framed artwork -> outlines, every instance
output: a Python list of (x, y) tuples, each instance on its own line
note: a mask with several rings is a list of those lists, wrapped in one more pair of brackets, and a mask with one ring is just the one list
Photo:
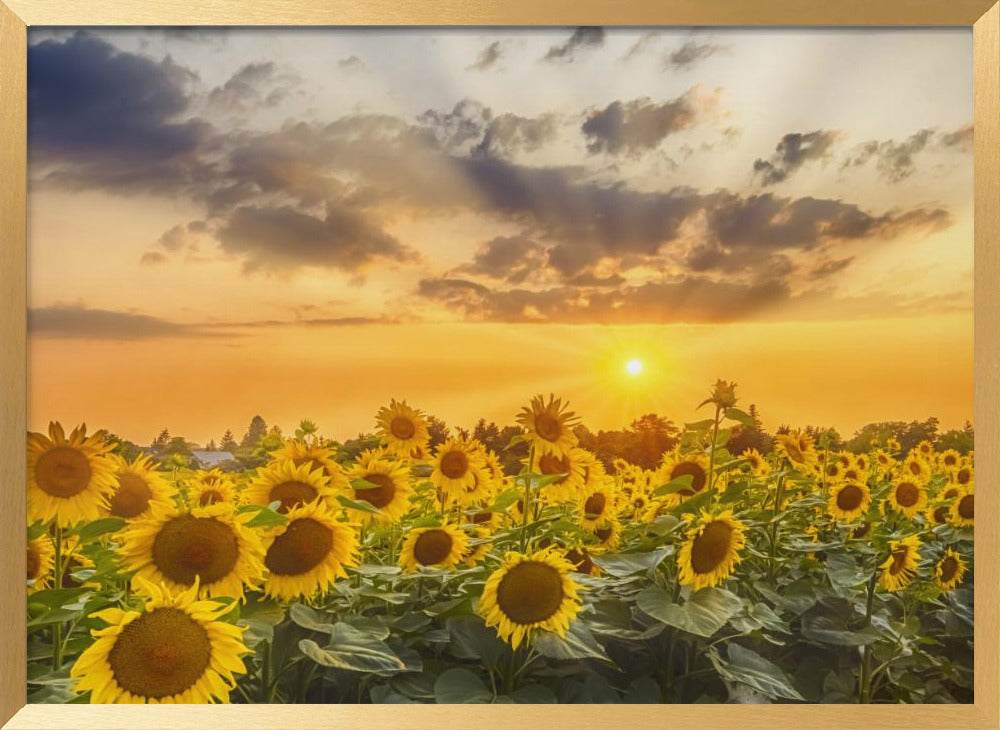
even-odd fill
[[(996, 340), (1000, 307), (1000, 6), (989, 2), (833, 2), (819, 8), (682, 1), (566, 9), (483, 2), (355, 7), (99, 2), (87, 6), (2, 0), (0, 14), (2, 410), (0, 437), (4, 527), (0, 715), (4, 727), (387, 727), (612, 724), (663, 726), (998, 728), (997, 560)], [(974, 510), (976, 470), (987, 482), (977, 541)]]

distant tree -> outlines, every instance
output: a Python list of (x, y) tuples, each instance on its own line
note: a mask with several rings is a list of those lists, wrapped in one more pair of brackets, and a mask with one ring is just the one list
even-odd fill
[(764, 430), (756, 404), (750, 404), (747, 413), (753, 421), (753, 427), (742, 424), (733, 427), (732, 434), (726, 447), (733, 456), (738, 456), (749, 449), (755, 449), (762, 454), (768, 454), (773, 449), (773, 439)]
[(230, 429), (228, 429), (223, 436), (220, 445), (220, 450), (224, 451), (233, 452), (238, 446), (234, 435)]
[(965, 454), (974, 449), (974, 431), (972, 423), (967, 420), (962, 430), (950, 430), (944, 433), (940, 436), (936, 445), (938, 450), (942, 450), (954, 449), (963, 454)]
[(636, 463), (647, 469), (655, 468), (660, 462), (662, 455), (676, 444), (679, 431), (675, 425), (669, 420), (654, 414), (648, 413), (633, 421), (629, 426), (629, 430), (636, 438), (635, 448), (637, 459)]
[(171, 437), (167, 428), (164, 428), (153, 441), (149, 447), (157, 454), (161, 454), (170, 442), (171, 441)]
[(217, 449), (214, 439), (211, 439), (206, 446), (206, 450), (211, 451), (216, 451)]
[(855, 435), (846, 445), (849, 450), (856, 453), (866, 452), (878, 446), (884, 445), (890, 437), (898, 440), (903, 453), (908, 452), (921, 442), (926, 440), (934, 443), (937, 439), (939, 421), (934, 416), (923, 421), (904, 422), (900, 421), (871, 423), (867, 424), (857, 431)]
[(281, 448), (284, 442), (282, 430), (275, 424), (259, 442), (258, 447), (266, 452), (269, 452)]
[(301, 441), (308, 443), (315, 442), (318, 437), (318, 427), (314, 422), (308, 419), (303, 419), (295, 431), (295, 438)]
[(434, 416), (427, 416), (429, 437), (429, 446), (431, 449), (447, 440), (449, 436), (449, 429), (446, 423), (442, 420)]
[(103, 438), (106, 442), (114, 445), (112, 452), (125, 460), (130, 462), (142, 455), (143, 449), (136, 444), (120, 437), (115, 434), (104, 431)]
[(240, 443), (240, 447), (256, 447), (267, 434), (268, 431), (266, 423), (260, 415), (255, 415), (250, 423), (247, 431)]

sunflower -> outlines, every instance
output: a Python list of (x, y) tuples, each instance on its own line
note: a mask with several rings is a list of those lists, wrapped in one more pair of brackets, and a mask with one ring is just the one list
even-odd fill
[(307, 465), (310, 472), (320, 469), (329, 480), (329, 487), (336, 493), (342, 493), (349, 489), (349, 483), (340, 464), (335, 459), (332, 450), (325, 446), (318, 444), (308, 444), (295, 439), (288, 439), (281, 448), (271, 452), (271, 464), (287, 460), (291, 461), (296, 467)]
[(245, 586), (254, 587), (262, 576), (264, 551), (257, 533), (243, 524), (254, 514), (236, 515), (233, 505), (221, 503), (204, 507), (193, 507), (189, 510), (153, 507), (148, 515), (131, 523), (124, 533), (120, 554), (127, 569), (137, 571), (133, 584), (137, 586), (164, 583), (172, 590), (182, 590), (199, 581), (201, 594), (209, 597), (228, 596), (242, 600)]
[(829, 490), (830, 494), (828, 505), (829, 514), (836, 519), (849, 522), (855, 520), (861, 516), (868, 510), (871, 500), (870, 490), (866, 484), (853, 482), (845, 482), (831, 486)]
[(579, 497), (580, 526), (591, 532), (607, 524), (615, 513), (616, 505), (616, 492), (613, 480), (605, 479), (602, 484), (589, 494)]
[(923, 483), (916, 479), (909, 478), (904, 476), (895, 480), (888, 494), (887, 499), (891, 507), (897, 511), (909, 517), (913, 517), (927, 505), (927, 493)]
[(108, 506), (104, 513), (114, 516), (130, 519), (145, 515), (154, 503), (170, 507), (172, 488), (163, 476), (154, 469), (151, 456), (141, 455), (131, 462), (119, 460), (115, 475), (116, 485), (114, 492), (110, 496)]
[(880, 583), (885, 590), (893, 592), (903, 589), (910, 584), (917, 569), (917, 563), (920, 556), (918, 550), (921, 544), (919, 538), (915, 535), (896, 541), (890, 541), (890, 555), (881, 566), (882, 572), (880, 579)]
[(52, 539), (46, 532), (40, 536), (27, 541), (27, 575), (26, 580), (30, 582), (27, 589), (29, 594), (46, 588), (50, 585), (53, 572), (55, 551)]
[(329, 507), (319, 500), (308, 504), (295, 506), (287, 513), (288, 523), (279, 530), (271, 532), (265, 539), (265, 551), (264, 564), (269, 572), (263, 589), (266, 595), (284, 600), (299, 598), (310, 601), (319, 593), (325, 593), (336, 578), (347, 577), (343, 567), (357, 565), (359, 545), (357, 534), (352, 525), (337, 521)]
[(448, 439), (437, 447), (434, 458), (431, 480), (448, 498), (461, 504), (470, 504), (477, 500), (467, 499), (466, 495), (485, 485), (486, 475), (481, 473), (478, 478), (473, 472), (484, 467), (483, 453), (472, 442), (461, 439)]
[(367, 502), (380, 510), (379, 514), (348, 508), (348, 513), (355, 519), (363, 521), (395, 521), (402, 517), (409, 509), (412, 489), (410, 479), (409, 469), (404, 463), (382, 459), (369, 459), (355, 464), (349, 473), (351, 480), (363, 480), (375, 486), (358, 485), (350, 496), (357, 501)]
[(93, 561), (82, 553), (79, 536), (72, 535), (65, 538), (62, 548), (62, 561), (64, 565), (61, 578), (61, 588), (77, 588), (84, 586), (96, 589), (101, 587), (99, 583), (79, 580), (74, 576), (75, 571), (86, 570), (92, 570), (96, 567)]
[(925, 520), (928, 524), (935, 525), (941, 525), (946, 524), (949, 520), (951, 508), (951, 503), (945, 502), (928, 507), (925, 512)]
[(919, 481), (922, 485), (930, 479), (931, 472), (929, 463), (920, 455), (912, 450), (909, 455), (904, 460), (900, 466), (900, 470), (901, 476), (911, 480)]
[(229, 479), (224, 480), (218, 480), (208, 483), (201, 481), (195, 481), (189, 488), (187, 494), (189, 503), (198, 506), (206, 506), (218, 503), (235, 504), (239, 502), (239, 495), (234, 484)]
[(751, 474), (762, 477), (767, 475), (770, 471), (770, 466), (756, 448), (748, 448), (742, 452), (740, 456), (750, 468)]
[(866, 483), (868, 480), (869, 474), (867, 470), (860, 467), (855, 463), (852, 462), (849, 466), (845, 467), (843, 471), (842, 477), (845, 481)]
[(244, 494), (249, 503), (265, 505), (279, 501), (278, 511), (284, 514), (294, 507), (321, 499), (325, 500), (334, 498), (338, 490), (333, 488), (324, 471), (310, 462), (296, 466), (292, 460), (282, 460), (271, 464), (259, 470), (257, 476), (248, 486)]
[(557, 456), (563, 456), (577, 444), (578, 440), (572, 429), (579, 421), (575, 413), (565, 410), (569, 406), (550, 394), (547, 404), (541, 395), (535, 396), (528, 407), (523, 407), (516, 420), (525, 430), (524, 438), (537, 454), (546, 454), (551, 453)]
[(844, 467), (839, 460), (834, 460), (827, 463), (823, 473), (824, 473), (825, 478), (831, 481), (836, 481), (843, 478)]
[(591, 549), (594, 554), (614, 551), (618, 548), (621, 537), (621, 524), (617, 518), (610, 518), (604, 526), (596, 529), (593, 533), (598, 542)]
[(564, 638), (571, 622), (580, 610), (580, 601), (576, 584), (570, 576), (574, 567), (554, 545), (528, 555), (515, 552), (507, 552), (499, 568), (489, 576), (479, 601), (478, 610), (487, 625), (496, 627), (498, 636), (516, 649), (522, 642), (529, 642), (536, 630), (551, 631)]
[(892, 455), (884, 450), (880, 449), (875, 452), (873, 458), (873, 462), (878, 465), (878, 467), (884, 471), (886, 471), (892, 468), (896, 465), (896, 462)]
[(852, 530), (850, 537), (853, 539), (865, 539), (871, 532), (872, 528), (872, 524), (870, 521), (866, 521)]
[(968, 459), (963, 461), (951, 475), (951, 480), (956, 484), (963, 487), (970, 484), (974, 481), (974, 469), (971, 460)]
[(738, 551), (745, 546), (744, 525), (734, 518), (731, 510), (715, 515), (703, 510), (701, 517), (688, 532), (687, 537), (678, 554), (679, 582), (683, 585), (691, 585), (695, 591), (721, 583), (732, 573), (735, 566), (741, 559)]
[(923, 440), (913, 449), (924, 458), (929, 460), (934, 453), (934, 445), (928, 440)]
[(948, 547), (940, 560), (936, 563), (934, 573), (934, 581), (943, 593), (952, 590), (963, 581), (967, 567), (959, 554)]
[(573, 566), (573, 570), (578, 573), (591, 576), (600, 576), (601, 570), (593, 561), (589, 552), (583, 546), (565, 550), (565, 559)]
[(968, 489), (963, 491), (953, 500), (950, 515), (950, 522), (955, 525), (960, 526), (974, 526), (974, 490), (971, 484)]
[(952, 471), (959, 468), (962, 459), (958, 451), (954, 449), (948, 449), (938, 455), (938, 462), (942, 469), (946, 471)]
[(457, 527), (447, 524), (435, 527), (415, 528), (410, 530), (404, 539), (398, 564), (408, 571), (417, 571), (419, 566), (451, 569), (469, 555), (469, 536)]
[(105, 443), (97, 434), (87, 437), (85, 425), (78, 426), (67, 439), (59, 422), (50, 422), (47, 436), (39, 433), (29, 433), (27, 437), (27, 521), (55, 522), (59, 527), (70, 527), (82, 521), (93, 521), (99, 519), (106, 508), (108, 499), (116, 487), (115, 471), (117, 458), (109, 455), (112, 445)]
[(680, 490), (676, 493), (683, 497), (690, 497), (705, 490), (708, 486), (708, 460), (702, 455), (691, 455), (685, 456), (678, 454), (674, 454), (669, 457), (665, 456), (664, 462), (659, 472), (660, 477), (667, 483), (684, 476), (691, 476), (691, 486)]
[(219, 619), (237, 604), (221, 605), (215, 601), (197, 600), (199, 586), (197, 581), (187, 590), (174, 593), (144, 581), (143, 592), (150, 596), (141, 612), (110, 608), (91, 614), (110, 626), (92, 631), (95, 641), (77, 659), (70, 672), (76, 683), (76, 692), (91, 692), (90, 703), (190, 703), (229, 702), (229, 692), (235, 687), (234, 674), (243, 674), (246, 670), (241, 657), (250, 652), (242, 640), (242, 629)]
[(786, 434), (779, 434), (774, 437), (777, 451), (798, 467), (803, 468), (810, 468), (818, 461), (812, 436), (802, 432), (794, 431)]
[(586, 477), (585, 473), (589, 454), (585, 450), (573, 447), (560, 456), (553, 453), (537, 454), (531, 468), (532, 472), (543, 476), (564, 475), (540, 489), (540, 495), (545, 503), (552, 505), (576, 501), (584, 492)]
[(427, 421), (421, 411), (414, 409), (407, 405), (405, 401), (398, 402), (393, 398), (388, 407), (383, 406), (376, 415), (380, 438), (395, 452), (409, 455), (416, 449), (423, 449), (429, 440), (429, 434)]

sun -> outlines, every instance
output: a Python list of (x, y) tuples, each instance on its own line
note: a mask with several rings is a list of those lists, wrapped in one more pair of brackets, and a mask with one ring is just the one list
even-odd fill
[(643, 372), (643, 362), (638, 359), (631, 359), (625, 364), (625, 369), (630, 376), (637, 376)]

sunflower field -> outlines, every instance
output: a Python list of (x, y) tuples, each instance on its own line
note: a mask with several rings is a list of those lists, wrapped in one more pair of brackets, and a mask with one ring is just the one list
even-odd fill
[(426, 414), (396, 400), (376, 413), (378, 444), (353, 456), (311, 432), (286, 441), (260, 468), (233, 473), (170, 468), (145, 455), (125, 461), (111, 441), (80, 426), (67, 435), (59, 423), (28, 437), (27, 625), (29, 701), (67, 703), (598, 703), (791, 702), (866, 703), (972, 702), (974, 458), (925, 441), (905, 454), (890, 438), (862, 454), (832, 450), (820, 432), (780, 432), (770, 453), (728, 451), (732, 430), (752, 418), (738, 407), (735, 385), (719, 380), (703, 404), (707, 419), (687, 424), (678, 442), (651, 471), (617, 458), (609, 467), (577, 444), (577, 417), (562, 399), (534, 397), (516, 417), (522, 432), (510, 441), (528, 454), (514, 471), (474, 438), (450, 438), (431, 447)]

